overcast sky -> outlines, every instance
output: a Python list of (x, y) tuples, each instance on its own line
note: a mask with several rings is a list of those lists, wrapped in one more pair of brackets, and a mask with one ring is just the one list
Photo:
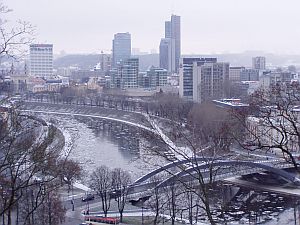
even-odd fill
[(248, 50), (260, 50), (273, 53), (283, 53), (300, 54), (300, 0), (295, 0), (3, 0), (5, 4), (14, 10), (9, 17), (14, 20), (19, 19), (28, 21), (35, 25), (37, 30), (36, 43), (54, 43), (54, 52), (58, 53), (63, 50), (69, 53), (98, 53), (102, 50), (110, 51), (114, 33), (121, 32), (130, 32), (132, 36), (132, 48), (139, 48), (143, 51), (158, 50), (160, 39), (164, 34), (164, 21), (169, 19), (172, 13), (181, 16), (182, 53), (187, 54), (193, 53), (197, 54), (229, 52), (242, 52)]

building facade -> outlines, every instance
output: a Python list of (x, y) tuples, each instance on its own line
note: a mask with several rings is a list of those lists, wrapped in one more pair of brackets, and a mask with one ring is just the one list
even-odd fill
[(119, 61), (129, 59), (131, 56), (131, 34), (127, 32), (128, 33), (118, 33), (114, 35), (112, 50), (112, 61), (113, 67), (117, 67), (117, 65)]
[(260, 73), (258, 69), (243, 69), (241, 72), (240, 80), (243, 81), (258, 81), (259, 79), (259, 75)]
[(277, 85), (284, 85), (288, 87), (292, 82), (292, 81), (294, 78), (294, 74), (290, 72), (271, 72), (269, 73), (263, 74), (259, 79), (259, 83), (260, 87), (266, 90), (276, 86)]
[(107, 72), (111, 69), (112, 59), (110, 54), (105, 54), (102, 52), (101, 51), (100, 62), (97, 64), (96, 69), (100, 69), (99, 70), (106, 73)]
[[(272, 152), (277, 150), (282, 151), (274, 146), (278, 146), (283, 145), (292, 152), (299, 152), (298, 139), (293, 130), (294, 129), (292, 125), (289, 121), (282, 121), (284, 120), (281, 116), (270, 120), (274, 124), (271, 126), (269, 121), (265, 118), (256, 117), (252, 116), (246, 117), (246, 135), (245, 139), (247, 143), (249, 143), (254, 146), (273, 146), (270, 150)], [(278, 129), (275, 128), (278, 123)], [(286, 135), (281, 135), (286, 132)]]
[(171, 18), (171, 38), (174, 39), (174, 43), (175, 59), (175, 72), (178, 72), (179, 70), (180, 61), (181, 55), (181, 20), (180, 16), (174, 15), (172, 15)]
[(267, 69), (266, 68), (266, 58), (261, 56), (257, 56), (259, 57), (253, 57), (252, 60), (252, 69), (263, 70)]
[(223, 98), (227, 97), (227, 89), (229, 88), (228, 84), (229, 80), (229, 63), (208, 63), (194, 62), (193, 65), (193, 101), (201, 103), (206, 101)]
[(175, 45), (175, 43), (174, 39), (168, 38), (163, 38), (161, 40), (159, 48), (160, 50), (159, 58), (160, 68), (166, 69), (169, 73), (172, 73), (172, 71), (175, 71), (175, 51), (171, 49), (173, 48), (171, 47)]
[(229, 70), (229, 80), (235, 82), (241, 81), (241, 74), (242, 70), (246, 69), (244, 68), (246, 67), (230, 67)]
[(115, 77), (113, 79), (115, 89), (116, 88), (127, 89), (136, 88), (138, 87), (139, 67), (139, 59), (137, 58), (131, 58), (123, 60), (122, 60), (118, 63), (117, 67), (117, 71), (114, 74)]
[(181, 53), (181, 20), (180, 16), (174, 15), (172, 15), (170, 21), (166, 21), (165, 24), (165, 38), (161, 39), (160, 46), (160, 67), (168, 70), (169, 74), (174, 72), (178, 73), (179, 69)]
[(168, 77), (168, 71), (162, 68), (158, 68), (152, 67), (147, 71), (147, 74), (149, 78), (150, 83), (150, 87), (153, 88), (165, 86), (167, 85)]
[(51, 77), (53, 74), (53, 45), (51, 44), (31, 44), (30, 47), (30, 73), (32, 76), (41, 77)]
[(193, 99), (193, 68), (195, 62), (199, 66), (204, 64), (205, 63), (215, 63), (217, 62), (217, 58), (198, 58), (200, 57), (192, 58), (189, 57), (185, 58), (186, 57), (182, 58), (180, 63), (181, 67), (179, 69), (179, 93), (180, 97), (184, 98), (184, 99), (192, 101)]

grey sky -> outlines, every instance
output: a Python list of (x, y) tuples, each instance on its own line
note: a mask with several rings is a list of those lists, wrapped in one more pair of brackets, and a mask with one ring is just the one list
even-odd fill
[(14, 10), (10, 15), (11, 19), (20, 19), (28, 21), (37, 26), (37, 43), (54, 43), (55, 53), (64, 50), (68, 53), (85, 53), (107, 51), (111, 50), (111, 42), (114, 33), (129, 31), (132, 35), (132, 46), (146, 52), (153, 48), (157, 50), (161, 38), (164, 34), (164, 21), (169, 19), (172, 13), (180, 15), (182, 20), (182, 53), (198, 53), (239, 52), (247, 50), (259, 50), (276, 53), (295, 53), (300, 54), (300, 0), (294, 0), (3, 0), (5, 4)]

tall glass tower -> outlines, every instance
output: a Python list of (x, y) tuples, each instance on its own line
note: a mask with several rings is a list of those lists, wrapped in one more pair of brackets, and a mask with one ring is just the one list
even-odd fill
[(113, 44), (113, 57), (112, 61), (113, 67), (116, 67), (118, 62), (122, 60), (129, 59), (131, 56), (131, 34), (127, 32), (128, 33), (118, 33), (114, 35)]
[(165, 21), (165, 38), (161, 39), (160, 48), (160, 67), (168, 70), (169, 74), (174, 72), (178, 73), (179, 71), (179, 66), (181, 54), (181, 37), (180, 20), (180, 16), (174, 15), (172, 15), (170, 21)]
[(174, 41), (174, 45), (175, 63), (175, 72), (177, 72), (178, 74), (180, 60), (181, 54), (181, 29), (180, 24), (181, 19), (180, 16), (174, 15), (173, 15), (171, 17), (171, 37)]

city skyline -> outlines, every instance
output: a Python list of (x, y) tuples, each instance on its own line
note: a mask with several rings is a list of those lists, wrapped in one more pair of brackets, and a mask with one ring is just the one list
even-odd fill
[[(251, 50), (285, 54), (300, 54), (300, 47), (297, 47), (297, 41), (300, 37), (300, 31), (296, 30), (298, 18), (297, 9), (300, 4), (295, 0), (282, 1), (276, 2), (269, 0), (262, 1), (256, 0), (239, 2), (235, 0), (219, 1), (215, 0), (210, 2), (192, 0), (188, 3), (176, 0), (161, 1), (155, 0), (150, 2), (131, 0), (125, 3), (119, 0), (110, 1), (106, 0), (102, 1), (90, 0), (81, 3), (68, 0), (62, 1), (55, 0), (51, 2), (47, 0), (43, 1), (31, 0), (24, 2), (20, 0), (4, 0), (4, 3), (14, 10), (7, 18), (11, 20), (21, 19), (29, 21), (36, 26), (36, 43), (53, 43), (56, 54), (63, 50), (69, 53), (98, 53), (102, 51), (111, 52), (111, 41), (115, 33), (128, 32), (132, 34), (132, 47), (147, 51), (154, 49), (158, 52), (160, 39), (164, 33), (164, 22), (173, 14), (180, 15), (182, 19), (182, 54), (200, 54), (230, 52), (240, 52)], [(289, 42), (286, 41), (287, 33), (289, 37)]]

